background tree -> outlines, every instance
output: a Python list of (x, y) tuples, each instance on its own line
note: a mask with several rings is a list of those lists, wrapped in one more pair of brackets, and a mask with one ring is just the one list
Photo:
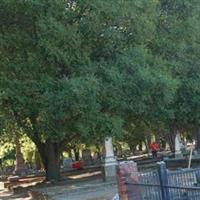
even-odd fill
[[(19, 127), (23, 129), (36, 145), (43, 161), (46, 172), (47, 179), (59, 180), (59, 159), (65, 145), (77, 137), (90, 137), (94, 134), (109, 135), (120, 133), (122, 122), (120, 105), (122, 105), (122, 97), (121, 87), (125, 77), (121, 73), (117, 64), (117, 58), (126, 51), (129, 46), (136, 46), (135, 42), (141, 44), (148, 39), (144, 36), (150, 35), (152, 28), (149, 15), (155, 8), (154, 1), (149, 5), (148, 9), (144, 9), (146, 1), (127, 2), (115, 1), (77, 1), (72, 7), (64, 1), (40, 1), (23, 1), (3, 0), (1, 4), (4, 11), (0, 13), (1, 17), (1, 83), (1, 110), (5, 117), (12, 117)], [(144, 13), (143, 18), (137, 15), (142, 9)], [(146, 27), (146, 33), (141, 29), (140, 24)], [(135, 8), (134, 16), (131, 8)], [(140, 37), (142, 32), (144, 37)], [(133, 29), (133, 23), (136, 29)]]
[[(198, 133), (199, 122), (200, 96), (200, 81), (199, 52), (200, 47), (198, 43), (200, 39), (198, 34), (200, 27), (198, 23), (200, 15), (199, 13), (200, 5), (199, 1), (190, 1), (186, 0), (180, 1), (161, 0), (159, 15), (160, 15), (157, 27), (157, 39), (153, 48), (153, 52), (157, 55), (160, 54), (163, 60), (165, 60), (174, 77), (178, 82), (178, 87), (172, 103), (169, 108), (171, 115), (165, 122), (167, 129), (171, 132), (172, 140), (173, 142), (178, 129), (179, 132), (190, 131)], [(196, 134), (198, 139), (197, 145), (199, 143), (199, 134)]]
[[(1, 55), (0, 66), (0, 112), (4, 119), (10, 120), (26, 133), (36, 145), (46, 170), (47, 180), (59, 180), (60, 157), (62, 152), (70, 142), (77, 140), (83, 141), (101, 139), (108, 135), (120, 135), (130, 124), (145, 125), (141, 128), (159, 128), (164, 125), (168, 128), (191, 126), (190, 120), (193, 126), (197, 127), (199, 118), (199, 97), (198, 42), (198, 16), (199, 3), (186, 0), (181, 1), (157, 0), (129, 0), (125, 1), (117, 0), (88, 0), (66, 1), (42, 0), (28, 1), (2, 0), (1, 5), (4, 11), (0, 12), (1, 22), (0, 40), (1, 44), (0, 51)], [(187, 85), (183, 80), (187, 78)]]

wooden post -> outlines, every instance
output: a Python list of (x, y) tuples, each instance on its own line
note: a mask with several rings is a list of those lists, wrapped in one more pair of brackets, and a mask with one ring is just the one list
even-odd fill
[(189, 162), (188, 165), (188, 169), (190, 169), (191, 165), (192, 156), (193, 148), (193, 143), (190, 150)]

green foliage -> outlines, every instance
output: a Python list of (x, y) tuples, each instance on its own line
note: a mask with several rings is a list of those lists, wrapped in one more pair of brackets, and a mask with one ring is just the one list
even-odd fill
[[(199, 13), (200, 5), (199, 1), (179, 0), (175, 1), (167, 0), (129, 0), (125, 1), (117, 0), (79, 0), (75, 1), (51, 0), (17, 0), (1, 0), (1, 6), (4, 12), (0, 12), (1, 24), (0, 41), (1, 45), (0, 50), (1, 55), (0, 66), (0, 111), (1, 125), (8, 128), (10, 124), (15, 124), (19, 130), (23, 130), (39, 147), (43, 145), (49, 148), (50, 143), (62, 149), (63, 143), (68, 143), (75, 139), (87, 141), (101, 141), (107, 135), (114, 135), (119, 136), (133, 124), (137, 126), (135, 130), (129, 131), (132, 137), (133, 133), (138, 136), (146, 129), (155, 129), (159, 127), (165, 128), (175, 124), (179, 127), (199, 123), (200, 96), (199, 83), (200, 72), (199, 65)], [(40, 153), (44, 152), (41, 147)]]
[(160, 17), (157, 34), (159, 39), (156, 42), (157, 47), (156, 48), (155, 54), (161, 54), (163, 59), (165, 59), (173, 75), (177, 80), (179, 84), (176, 92), (174, 100), (170, 107), (174, 114), (168, 119), (171, 119), (171, 124), (181, 129), (190, 127), (195, 125), (199, 123), (200, 118), (199, 113), (200, 106), (199, 102), (200, 94), (200, 82), (199, 53), (199, 46), (198, 42), (200, 38), (198, 33), (200, 29), (199, 23), (200, 13), (199, 15), (200, 7), (200, 3), (197, 1), (190, 1), (186, 0), (182, 1), (176, 1), (162, 0), (161, 3), (162, 8), (160, 12), (161, 17)]
[(8, 142), (5, 142), (1, 141), (0, 156), (0, 157), (2, 164), (3, 167), (10, 166), (12, 166), (14, 162), (15, 158), (15, 148), (13, 144)]
[(15, 148), (14, 149), (14, 145), (11, 143), (7, 143), (9, 142), (3, 143), (2, 141), (1, 145), (0, 154), (0, 159), (14, 159), (14, 157), (15, 153), (13, 153)]
[(21, 149), (25, 162), (32, 163), (33, 163), (35, 158), (34, 159), (35, 154), (34, 156), (36, 149), (36, 148), (34, 144), (27, 136), (23, 136), (20, 140), (21, 145)]
[[(130, 1), (126, 3), (119, 1), (77, 1), (72, 8), (68, 7), (64, 1), (19, 1), (14, 4), (12, 0), (1, 2), (5, 12), (1, 14), (2, 22), (2, 29), (1, 36), (2, 40), (1, 85), (1, 106), (9, 108), (5, 114), (13, 115), (19, 125), (24, 128), (31, 138), (35, 137), (43, 142), (49, 139), (59, 141), (76, 132), (83, 137), (97, 133), (101, 135), (120, 133), (123, 122), (124, 111), (129, 110), (134, 113), (144, 113), (149, 106), (149, 101), (160, 86), (158, 95), (163, 95), (160, 100), (168, 103), (171, 94), (170, 87), (173, 81), (165, 76), (167, 72), (158, 74), (152, 67), (156, 65), (146, 46), (152, 38), (155, 27), (157, 2), (153, 1), (149, 4), (148, 9), (144, 9), (146, 1)], [(149, 90), (153, 90), (148, 99), (145, 99)], [(159, 72), (162, 63), (157, 67)], [(137, 15), (142, 12), (142, 16)]]

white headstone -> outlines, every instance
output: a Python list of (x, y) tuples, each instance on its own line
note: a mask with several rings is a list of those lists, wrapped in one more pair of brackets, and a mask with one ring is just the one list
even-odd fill
[(114, 154), (112, 141), (112, 137), (106, 137), (105, 140), (105, 152), (106, 150), (105, 154), (106, 152), (105, 159), (105, 165), (110, 165), (117, 164), (116, 161)]
[(115, 158), (113, 148), (112, 141), (112, 137), (106, 137), (105, 140), (105, 159), (104, 170), (105, 180), (108, 181), (112, 180), (116, 181), (116, 168), (117, 162)]
[(181, 148), (182, 148), (182, 144), (180, 134), (178, 131), (175, 138), (175, 157), (178, 158), (182, 157)]

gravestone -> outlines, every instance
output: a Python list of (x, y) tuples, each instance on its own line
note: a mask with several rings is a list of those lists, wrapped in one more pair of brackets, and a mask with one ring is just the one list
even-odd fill
[(105, 140), (105, 159), (104, 170), (105, 180), (109, 181), (112, 180), (110, 181), (116, 180), (116, 168), (117, 162), (115, 158), (113, 148), (112, 141), (112, 137), (106, 137)]
[(71, 168), (72, 162), (73, 162), (71, 157), (69, 157), (63, 160), (63, 166), (64, 170), (68, 170), (72, 168), (72, 166)]
[(182, 158), (183, 156), (181, 151), (182, 145), (180, 134), (179, 131), (176, 135), (175, 140), (175, 158)]
[(21, 177), (17, 176), (10, 176), (12, 177), (8, 177), (8, 181), (11, 182), (15, 182), (19, 181), (19, 178)]
[(90, 149), (86, 149), (82, 151), (82, 158), (85, 166), (92, 165), (93, 164), (93, 160), (91, 154), (91, 150)]

